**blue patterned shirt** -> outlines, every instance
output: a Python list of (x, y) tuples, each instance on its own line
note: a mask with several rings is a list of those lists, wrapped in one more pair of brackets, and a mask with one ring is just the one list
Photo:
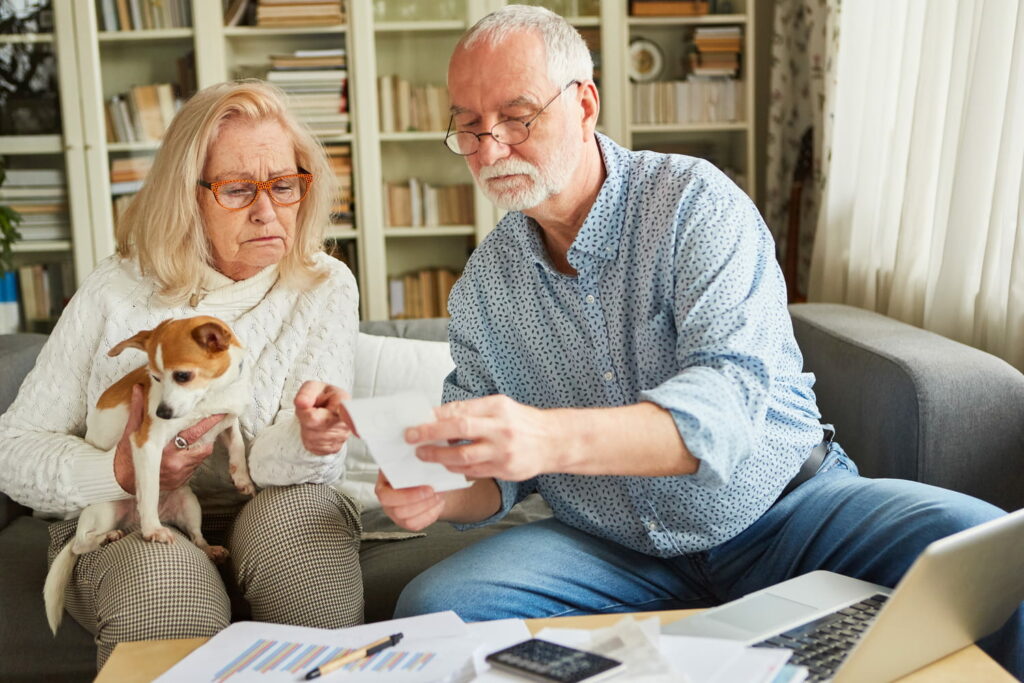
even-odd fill
[(503, 509), (482, 524), (497, 520), (530, 493), (539, 492), (562, 522), (652, 556), (667, 557), (709, 549), (742, 532), (768, 509), (822, 437), (810, 373), (805, 374), (787, 310), (784, 282), (774, 256), (774, 243), (755, 206), (743, 192), (708, 162), (687, 156), (628, 151), (601, 135), (597, 136), (608, 176), (567, 255), (576, 277), (557, 272), (547, 254), (537, 223), (520, 212), (510, 212), (475, 250), (450, 297), (450, 344), (456, 367), (445, 381), (444, 402), (500, 393), (537, 408), (625, 406), (648, 400), (669, 411), (687, 447), (701, 463), (693, 475), (653, 477), (546, 474), (521, 482), (499, 481)]

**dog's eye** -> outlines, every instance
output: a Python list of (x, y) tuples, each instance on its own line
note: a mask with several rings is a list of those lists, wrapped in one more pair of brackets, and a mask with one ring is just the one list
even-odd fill
[(193, 373), (186, 371), (175, 371), (172, 376), (174, 381), (180, 384), (184, 384), (190, 381), (193, 377)]
[(156, 375), (151, 375), (152, 379), (157, 382), (161, 382), (161, 379)]

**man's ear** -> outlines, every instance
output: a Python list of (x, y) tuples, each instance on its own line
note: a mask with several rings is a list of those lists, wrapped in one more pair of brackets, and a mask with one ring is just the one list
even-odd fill
[(220, 324), (213, 322), (207, 322), (193, 329), (191, 335), (200, 347), (211, 353), (218, 353), (226, 350), (231, 341), (232, 336), (230, 331)]
[(128, 348), (136, 348), (145, 351), (146, 349), (145, 345), (153, 331), (151, 330), (144, 330), (137, 333), (133, 336), (127, 339), (122, 341), (109, 350), (107, 355), (111, 357), (117, 356), (123, 351)]

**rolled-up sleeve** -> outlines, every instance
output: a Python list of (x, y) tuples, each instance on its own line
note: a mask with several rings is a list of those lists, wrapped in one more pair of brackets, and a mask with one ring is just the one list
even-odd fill
[[(764, 339), (777, 325), (776, 317), (785, 312), (784, 289), (777, 281), (773, 245), (754, 206), (738, 189), (710, 192), (697, 184), (682, 198), (677, 219), (673, 313), (677, 330), (676, 351), (679, 372), (655, 387), (640, 392), (641, 400), (653, 402), (669, 411), (689, 451), (701, 462), (695, 478), (714, 488), (728, 483), (737, 465), (751, 454), (765, 417), (772, 378), (772, 346)], [(708, 249), (707, 244), (717, 244), (718, 248)]]

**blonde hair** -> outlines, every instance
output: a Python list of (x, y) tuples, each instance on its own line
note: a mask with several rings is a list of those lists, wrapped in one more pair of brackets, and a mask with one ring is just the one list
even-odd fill
[(292, 246), (279, 265), (282, 282), (302, 289), (322, 280), (328, 275), (316, 266), (315, 253), (322, 251), (331, 208), (338, 195), (338, 185), (323, 148), (313, 136), (287, 109), (286, 96), (276, 87), (253, 78), (213, 85), (198, 92), (184, 104), (169, 126), (143, 185), (116, 225), (117, 253), (124, 258), (134, 257), (143, 273), (155, 278), (160, 286), (160, 293), (170, 301), (182, 301), (198, 290), (203, 280), (203, 266), (213, 262), (200, 211), (198, 193), (208, 191), (198, 185), (210, 146), (226, 121), (239, 119), (251, 122), (277, 121), (293, 141), (297, 165), (315, 176), (308, 195), (299, 206)]

